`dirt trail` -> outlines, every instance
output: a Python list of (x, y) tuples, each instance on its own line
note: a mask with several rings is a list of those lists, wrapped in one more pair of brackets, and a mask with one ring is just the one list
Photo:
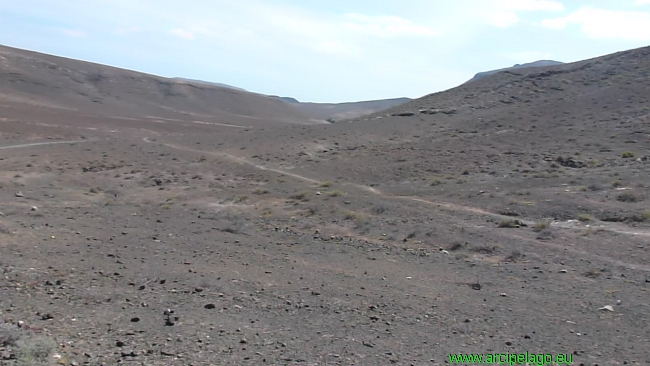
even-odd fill
[[(454, 211), (461, 211), (483, 215), (501, 219), (512, 219), (511, 217), (487, 211), (477, 207), (461, 205), (449, 202), (435, 201), (428, 200), (412, 196), (394, 196), (387, 194), (376, 188), (364, 185), (353, 183), (344, 183), (378, 196), (390, 199), (407, 200), (445, 208)], [(258, 169), (266, 171), (270, 171), (287, 176), (313, 184), (320, 184), (324, 182), (277, 168), (273, 168), (256, 164), (244, 158), (221, 152), (214, 152), (189, 148), (173, 144), (159, 142), (161, 144), (175, 149), (220, 157), (243, 164), (249, 165)], [(619, 229), (607, 226), (599, 226), (600, 229), (626, 235), (640, 236), (650, 236), (650, 232), (639, 230), (634, 231)], [(639, 266), (618, 261), (612, 260), (617, 264), (626, 266), (630, 268), (650, 271), (650, 267)], [(535, 221), (518, 218), (519, 221), (527, 225), (533, 225)], [(555, 227), (575, 230), (576, 228), (556, 224)], [(156, 143), (145, 137), (143, 141), (150, 143)], [(576, 254), (586, 253), (588, 252), (581, 252)]]
[[(176, 149), (184, 151), (193, 152), (215, 156), (225, 158), (229, 160), (243, 164), (249, 165), (261, 170), (275, 172), (279, 174), (292, 177), (296, 179), (304, 181), (315, 184), (320, 184), (323, 182), (279, 169), (264, 166), (256, 164), (244, 158), (221, 152), (216, 152), (194, 149), (186, 147), (168, 143), (164, 143), (160, 142), (160, 144)], [(143, 140), (148, 143), (157, 143), (152, 141), (145, 137)]]
[(88, 140), (82, 140), (60, 141), (45, 142), (35, 143), (30, 143), (13, 145), (5, 146), (0, 146), (0, 149), (9, 149), (18, 148), (29, 147), (45, 145), (64, 144), (84, 143), (98, 141), (97, 139), (92, 139)]

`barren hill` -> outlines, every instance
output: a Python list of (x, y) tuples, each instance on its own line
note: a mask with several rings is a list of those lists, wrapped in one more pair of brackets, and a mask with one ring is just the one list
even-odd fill
[(289, 122), (309, 123), (310, 117), (272, 98), (229, 88), (177, 80), (97, 64), (7, 47), (0, 45), (0, 100), (53, 108), (74, 110), (87, 113), (136, 117), (150, 116), (165, 117), (231, 119), (262, 119)]
[(514, 66), (500, 69), (482, 72), (477, 73), (473, 78), (468, 81), (468, 83), (475, 81), (494, 74), (500, 72), (508, 70), (513, 70), (525, 68), (529, 68), (551, 66), (560, 65), (564, 63), (556, 61), (550, 60), (540, 60), (534, 62), (522, 64), (515, 64)]
[[(19, 78), (3, 68), (2, 95), (87, 108), (88, 95), (106, 95), (91, 116), (85, 112), (0, 102), (0, 327), (0, 364), (23, 365), (37, 349), (58, 364), (237, 365), (442, 365), (454, 363), (449, 354), (551, 354), (552, 360), (528, 359), (530, 365), (546, 363), (596, 365), (649, 365), (648, 340), (650, 336), (650, 251), (650, 48), (641, 48), (570, 64), (506, 71), (355, 120), (309, 125), (239, 117), (202, 103), (202, 95), (188, 92), (197, 86), (171, 86), (174, 95), (162, 96), (161, 79), (119, 70), (120, 82), (140, 89), (131, 94), (102, 77), (98, 87), (85, 81), (95, 66), (68, 63), (66, 68), (48, 58), (11, 53)], [(124, 110), (138, 115), (137, 105), (154, 100), (156, 113), (185, 99), (222, 117), (198, 122), (192, 117), (115, 119)], [(267, 98), (228, 91), (235, 109), (244, 96), (252, 103), (271, 103)], [(57, 80), (61, 97), (55, 99), (41, 80)], [(40, 65), (29, 75), (30, 64), (44, 65), (51, 61), (56, 79)], [(276, 104), (250, 104), (250, 115)], [(284, 102), (276, 111), (280, 117), (287, 116)], [(224, 89), (204, 89), (220, 97)], [(70, 84), (68, 73), (83, 82)]]
[(196, 84), (202, 84), (206, 85), (215, 86), (242, 91), (247, 91), (245, 89), (226, 84), (193, 79), (189, 79), (185, 78), (176, 77), (172, 79), (180, 82), (184, 82)]

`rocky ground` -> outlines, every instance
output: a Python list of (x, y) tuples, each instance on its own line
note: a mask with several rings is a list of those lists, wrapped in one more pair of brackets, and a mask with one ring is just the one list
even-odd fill
[(495, 75), (361, 120), (324, 125), (302, 125), (251, 119), (245, 126), (240, 120), (149, 117), (127, 119), (11, 103), (0, 107), (0, 338), (1, 364), (13, 366), (43, 361), (63, 365), (113, 365), (119, 363), (146, 365), (445, 365), (450, 353), (562, 353), (572, 355), (575, 365), (646, 365), (650, 363), (650, 212), (648, 208), (650, 149), (647, 49), (558, 69)]

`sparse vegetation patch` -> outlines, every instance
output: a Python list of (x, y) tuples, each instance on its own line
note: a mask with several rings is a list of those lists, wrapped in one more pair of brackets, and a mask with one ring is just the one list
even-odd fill
[(504, 219), (500, 221), (498, 225), (499, 228), (520, 228), (521, 226), (521, 222), (518, 220), (508, 219)]
[(337, 197), (346, 195), (346, 193), (339, 190), (335, 190), (331, 191), (328, 191), (326, 194), (330, 197)]
[(639, 194), (635, 192), (631, 191), (627, 191), (617, 195), (616, 199), (621, 202), (633, 203), (634, 202), (639, 202), (643, 200), (643, 197)]
[(650, 211), (645, 211), (641, 213), (641, 217), (642, 217), (644, 221), (649, 222), (650, 222)]
[(582, 222), (586, 222), (593, 221), (594, 219), (591, 215), (587, 214), (579, 214), (577, 218), (578, 220)]
[(537, 223), (533, 226), (533, 230), (536, 232), (540, 232), (550, 227), (551, 223), (551, 220), (544, 220)]
[(510, 255), (506, 256), (505, 260), (509, 262), (516, 262), (520, 259), (523, 258), (523, 254), (518, 250), (513, 250), (508, 254)]
[(307, 191), (300, 191), (295, 193), (289, 197), (291, 199), (303, 201), (308, 201), (310, 193)]

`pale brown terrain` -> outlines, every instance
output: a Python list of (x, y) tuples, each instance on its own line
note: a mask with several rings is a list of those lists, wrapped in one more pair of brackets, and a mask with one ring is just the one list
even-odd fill
[[(574, 365), (649, 365), (650, 355), (650, 47), (571, 64), (503, 72), (375, 114), (332, 124), (316, 122), (274, 99), (218, 88), (167, 85), (157, 77), (2, 47), (0, 63), (0, 321), (0, 363), (16, 366), (26, 358), (24, 341), (15, 338), (53, 339), (54, 365), (446, 365), (449, 353), (560, 353), (572, 355)], [(111, 75), (100, 82), (87, 80), (92, 73)]]

